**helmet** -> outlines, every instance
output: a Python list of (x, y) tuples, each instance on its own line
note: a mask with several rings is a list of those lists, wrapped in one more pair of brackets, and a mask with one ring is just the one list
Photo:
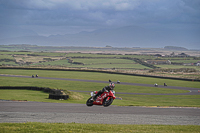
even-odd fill
[(114, 89), (115, 85), (114, 83), (110, 83), (109, 86), (112, 90)]

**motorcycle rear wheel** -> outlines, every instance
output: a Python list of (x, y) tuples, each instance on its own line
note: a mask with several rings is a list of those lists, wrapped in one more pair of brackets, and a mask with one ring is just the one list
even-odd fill
[(105, 98), (103, 102), (103, 106), (106, 107), (107, 107), (112, 104), (113, 100), (113, 98), (110, 98), (107, 102), (106, 99), (108, 98)]
[(86, 105), (89, 106), (93, 106), (93, 100), (90, 100), (93, 98), (91, 97), (87, 100)]

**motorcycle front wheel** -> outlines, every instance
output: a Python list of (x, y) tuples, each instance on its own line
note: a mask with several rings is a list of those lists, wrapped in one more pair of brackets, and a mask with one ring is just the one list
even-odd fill
[(91, 96), (87, 101), (86, 104), (88, 106), (93, 106), (93, 101)]
[(107, 98), (105, 98), (103, 102), (103, 106), (106, 107), (107, 107), (112, 104), (113, 100), (113, 98), (110, 98), (108, 101)]

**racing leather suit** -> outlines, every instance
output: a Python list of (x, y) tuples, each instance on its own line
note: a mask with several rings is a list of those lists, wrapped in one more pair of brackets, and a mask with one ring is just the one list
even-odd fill
[(105, 92), (110, 92), (108, 91), (112, 90), (109, 86), (105, 86), (102, 90), (98, 91), (98, 93), (94, 96), (93, 97), (94, 102), (100, 94), (101, 95), (103, 92), (107, 91)]

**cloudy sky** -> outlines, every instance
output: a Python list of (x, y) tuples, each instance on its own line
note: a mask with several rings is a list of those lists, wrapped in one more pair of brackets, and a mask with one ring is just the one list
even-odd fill
[(81, 31), (91, 31), (104, 28), (114, 28), (133, 25), (135, 26), (146, 27), (153, 29), (177, 29), (175, 30), (184, 29), (194, 31), (200, 33), (200, 0), (0, 0), (0, 27), (6, 27), (21, 28), (33, 31), (40, 35), (44, 35), (44, 36), (60, 34), (62, 35), (67, 34), (72, 34), (77, 33)]

